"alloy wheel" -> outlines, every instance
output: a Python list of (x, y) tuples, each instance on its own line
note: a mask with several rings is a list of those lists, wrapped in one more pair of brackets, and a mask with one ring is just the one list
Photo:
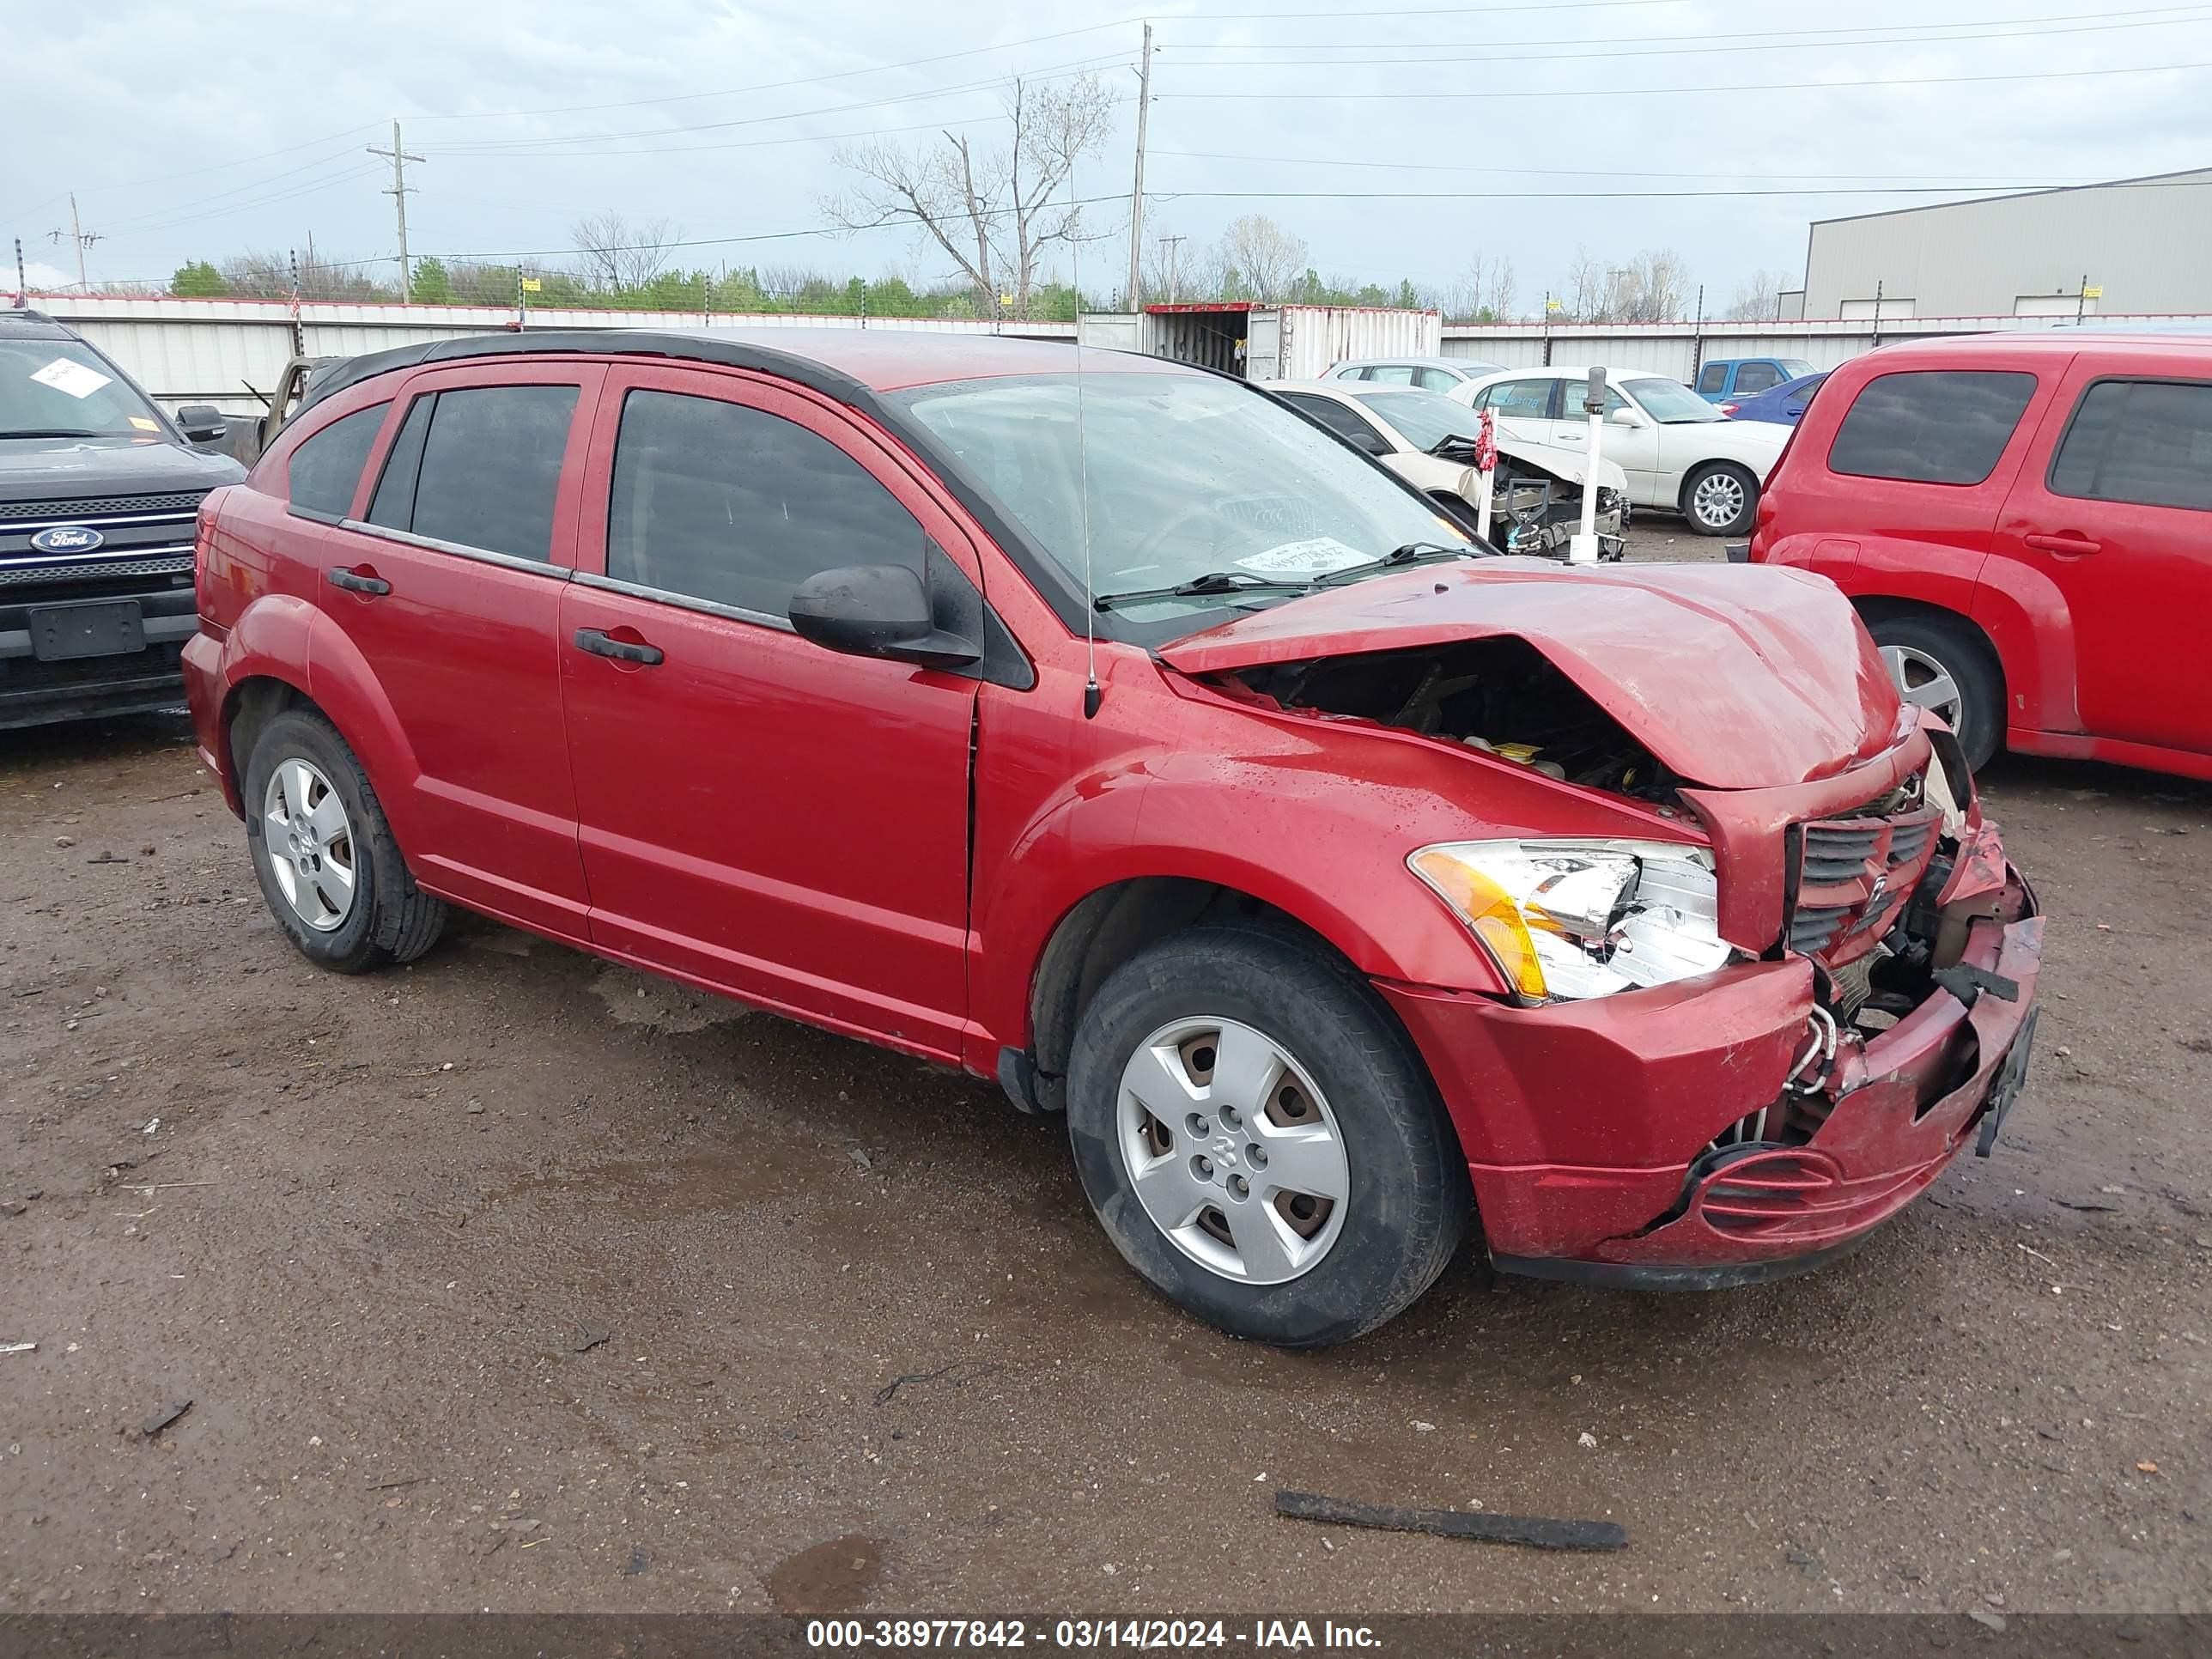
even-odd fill
[(290, 908), (307, 927), (324, 933), (341, 928), (352, 911), (356, 892), (356, 844), (343, 803), (323, 770), (307, 759), (293, 756), (282, 761), (272, 772), (264, 792), (263, 842), (276, 884)]
[(1743, 511), (1747, 498), (1742, 481), (1727, 472), (1713, 472), (1700, 480), (1692, 495), (1692, 513), (1699, 523), (1711, 529), (1721, 530), (1735, 522)]
[(1902, 701), (1935, 713), (1955, 732), (1959, 729), (1964, 696), (1952, 672), (1939, 659), (1915, 647), (1892, 644), (1881, 647), (1881, 654)]
[(1349, 1168), (1343, 1135), (1325, 1097), (1295, 1058), (1273, 1039), (1237, 1021), (1201, 1015), (1162, 1026), (1136, 1047), (1121, 1073), (1115, 1114), (1120, 1150), (1134, 1193), (1146, 1214), (1177, 1249), (1218, 1275), (1249, 1285), (1276, 1285), (1297, 1279), (1319, 1264), (1338, 1239), (1349, 1196)]

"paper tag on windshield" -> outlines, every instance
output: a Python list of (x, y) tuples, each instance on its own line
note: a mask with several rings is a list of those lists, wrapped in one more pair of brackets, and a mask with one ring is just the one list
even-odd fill
[(1286, 543), (1236, 562), (1237, 568), (1264, 575), (1309, 576), (1323, 574), (1371, 562), (1368, 556), (1332, 538), (1322, 537)]
[(64, 358), (58, 358), (29, 375), (30, 379), (81, 400), (111, 383), (112, 378), (79, 363)]

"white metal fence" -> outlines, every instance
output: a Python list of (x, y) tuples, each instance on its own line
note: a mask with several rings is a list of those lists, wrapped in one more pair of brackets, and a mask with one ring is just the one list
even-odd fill
[[(276, 301), (176, 299), (55, 295), (30, 296), (32, 307), (80, 330), (165, 405), (207, 401), (234, 411), (258, 406), (251, 387), (266, 392), (295, 349), (295, 323), (289, 303)], [(302, 349), (308, 356), (349, 356), (447, 337), (504, 331), (515, 322), (513, 308), (368, 303), (312, 302), (301, 304), (297, 326)], [(801, 315), (562, 310), (529, 313), (529, 327), (548, 329), (865, 327), (897, 331), (1073, 339), (1074, 325)]]
[[(1552, 364), (1644, 370), (1692, 381), (1699, 362), (1716, 358), (1773, 356), (1805, 359), (1817, 370), (1829, 369), (1878, 345), (1902, 340), (2015, 330), (2049, 330), (2055, 323), (2050, 317), (1987, 317), (1885, 319), (1878, 329), (1868, 319), (1737, 323), (1553, 324), (1446, 325), (1443, 331), (1443, 355), (1488, 361), (1512, 369)], [(2099, 324), (2197, 319), (2101, 317)]]

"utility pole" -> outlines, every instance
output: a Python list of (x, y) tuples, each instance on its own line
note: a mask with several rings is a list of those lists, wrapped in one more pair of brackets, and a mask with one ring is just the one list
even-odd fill
[(394, 196), (396, 212), (401, 301), (404, 303), (410, 299), (411, 294), (404, 197), (413, 189), (405, 183), (404, 167), (407, 161), (422, 162), (423, 157), (404, 152), (402, 143), (400, 122), (393, 119), (392, 146), (389, 151), (374, 146), (366, 147), (368, 154), (388, 157), (392, 161), (394, 185), (384, 192)]
[(50, 241), (58, 246), (65, 233), (73, 245), (78, 273), (77, 285), (80, 290), (88, 289), (85, 253), (88, 246), (102, 239), (99, 233), (86, 234), (82, 231), (76, 200), (72, 191), (70, 195), (71, 219), (68, 233), (57, 229), (50, 233)]
[(1169, 299), (1170, 304), (1177, 303), (1179, 295), (1178, 271), (1180, 243), (1187, 239), (1182, 234), (1160, 236), (1158, 240), (1167, 248)]
[(1133, 312), (1138, 308), (1140, 287), (1140, 257), (1144, 201), (1144, 177), (1153, 33), (1150, 21), (1144, 24), (1137, 119), (1135, 156), (1128, 264), (1127, 302)]

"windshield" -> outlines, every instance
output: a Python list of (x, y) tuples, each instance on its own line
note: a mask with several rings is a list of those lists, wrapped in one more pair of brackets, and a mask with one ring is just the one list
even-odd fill
[(86, 347), (70, 339), (0, 339), (0, 437), (57, 436), (133, 438), (159, 441), (166, 435), (155, 411), (137, 392)]
[(1474, 437), (1480, 428), (1480, 416), (1467, 406), (1441, 394), (1416, 389), (1355, 392), (1356, 400), (1387, 422), (1417, 448), (1428, 451), (1448, 436)]
[(1621, 388), (1654, 419), (1662, 424), (1722, 421), (1727, 418), (1717, 407), (1679, 382), (1653, 376), (1624, 382)]
[[(1078, 380), (1072, 375), (1014, 377), (926, 386), (893, 398), (949, 447), (1079, 586), (1084, 582), (1086, 482), (1091, 592), (1101, 597), (1164, 588), (1217, 573), (1273, 585), (1262, 593), (1231, 595), (1237, 605), (1273, 602), (1333, 573), (1348, 571), (1415, 542), (1462, 549), (1468, 539), (1422, 500), (1336, 438), (1272, 399), (1232, 382), (1193, 374), (1107, 372), (1081, 378), (1082, 441), (1078, 442)], [(1115, 608), (1140, 622), (1220, 607), (1224, 598), (1180, 594)]]

